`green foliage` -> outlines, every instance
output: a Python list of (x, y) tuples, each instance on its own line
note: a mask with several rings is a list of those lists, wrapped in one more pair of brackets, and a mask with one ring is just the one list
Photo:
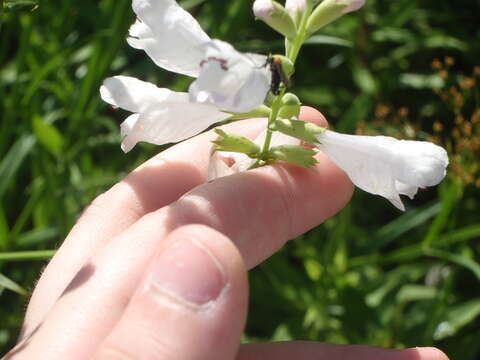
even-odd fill
[[(330, 127), (347, 132), (378, 130), (379, 134), (397, 131), (418, 139), (426, 139), (438, 123), (444, 129), (434, 136), (450, 150), (452, 162), (449, 179), (437, 188), (422, 190), (415, 201), (407, 201), (408, 212), (400, 214), (383, 199), (357, 191), (350, 205), (335, 217), (297, 239), (252, 272), (251, 310), (246, 333), (247, 340), (300, 339), (397, 347), (435, 345), (445, 350), (451, 359), (474, 360), (480, 355), (479, 297), (480, 191), (467, 175), (475, 174), (479, 156), (472, 146), (457, 146), (467, 139), (473, 142), (479, 135), (471, 129), (479, 103), (479, 76), (471, 75), (480, 57), (478, 18), (479, 6), (476, 1), (401, 0), (391, 1), (369, 0), (364, 9), (333, 22), (309, 41), (299, 56), (291, 89), (305, 105), (319, 107), (329, 120)], [(133, 18), (129, 0), (55, 1), (42, 1), (36, 11), (10, 11), (4, 6), (0, 36), (0, 344), (0, 354), (14, 343), (23, 317), (25, 300), (22, 289), (30, 292), (42, 266), (67, 233), (84, 207), (96, 196), (161, 148), (144, 144), (125, 156), (121, 151), (118, 125), (127, 114), (109, 108), (99, 100), (98, 89), (104, 77), (115, 74), (131, 75), (177, 90), (186, 90), (190, 79), (159, 70), (142, 52), (130, 49), (124, 40)], [(242, 50), (278, 54), (284, 44), (277, 34), (252, 18), (250, 0), (220, 1), (189, 0), (184, 2), (212, 37), (226, 39)], [(473, 86), (455, 86), (468, 78), (473, 79)], [(435, 59), (441, 59), (442, 69), (431, 68)], [(450, 136), (462, 123), (458, 138)]]

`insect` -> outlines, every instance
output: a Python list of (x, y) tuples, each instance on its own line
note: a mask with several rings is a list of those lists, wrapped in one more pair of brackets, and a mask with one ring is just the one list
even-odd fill
[(282, 62), (281, 58), (270, 56), (266, 60), (266, 65), (270, 66), (270, 70), (272, 75), (270, 90), (273, 95), (279, 95), (281, 83), (286, 87), (290, 87), (290, 82), (282, 67)]
[(209, 57), (206, 59), (201, 61), (200, 63), (200, 67), (203, 67), (204, 64), (210, 61), (216, 61), (219, 63), (222, 70), (226, 71), (228, 70), (227, 61), (226, 59), (223, 59), (215, 57)]

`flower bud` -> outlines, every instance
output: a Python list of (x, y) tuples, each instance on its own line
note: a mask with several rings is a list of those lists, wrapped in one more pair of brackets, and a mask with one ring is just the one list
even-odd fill
[(285, 119), (290, 119), (294, 117), (298, 117), (298, 116), (300, 112), (301, 103), (298, 97), (295, 95), (291, 93), (287, 93), (283, 96), (281, 101), (282, 105), (279, 111), (279, 117)]
[(366, 0), (337, 0), (338, 3), (343, 3), (347, 5), (347, 7), (343, 10), (343, 14), (344, 14), (355, 11), (359, 9), (365, 5)]
[(317, 31), (321, 28), (335, 20), (339, 17), (345, 14), (359, 9), (364, 5), (366, 0), (325, 0), (317, 6), (310, 17), (307, 23), (307, 32), (311, 34)]
[(255, 0), (253, 6), (253, 10), (255, 17), (260, 19), (266, 23), (271, 27), (286, 37), (292, 39), (297, 35), (296, 27), (292, 18), (288, 12), (283, 6), (276, 2), (272, 0)]
[(299, 23), (302, 16), (307, 6), (306, 0), (286, 0), (285, 9), (289, 12), (290, 16), (294, 19), (297, 24)]

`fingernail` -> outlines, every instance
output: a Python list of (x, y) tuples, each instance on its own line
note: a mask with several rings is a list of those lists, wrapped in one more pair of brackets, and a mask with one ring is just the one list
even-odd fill
[(163, 251), (158, 257), (156, 261), (156, 267), (153, 274), (152, 281), (155, 289), (159, 291), (161, 296), (167, 295), (170, 299), (175, 300), (196, 306), (204, 305), (216, 299), (220, 294), (226, 283), (226, 276), (221, 264), (215, 257), (203, 244), (196, 240), (192, 239), (183, 239), (175, 242)]

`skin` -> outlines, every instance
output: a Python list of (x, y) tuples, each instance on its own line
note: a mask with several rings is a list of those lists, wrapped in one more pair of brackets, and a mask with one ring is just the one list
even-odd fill
[[(239, 345), (246, 318), (248, 297), (247, 271), (272, 255), (290, 239), (320, 224), (343, 208), (351, 198), (353, 187), (346, 175), (322, 154), (316, 172), (281, 164), (261, 168), (206, 183), (209, 154), (214, 133), (208, 132), (177, 145), (149, 160), (95, 200), (85, 211), (41, 276), (30, 301), (18, 345), (7, 354), (3, 359), (120, 359), (193, 360), (322, 359), (436, 360), (448, 359), (441, 351), (433, 348), (391, 350), (362, 346), (344, 346), (321, 343), (303, 342)], [(266, 126), (263, 120), (253, 119), (228, 125), (224, 129), (253, 138)], [(327, 127), (326, 118), (313, 108), (302, 108), (301, 119)]]

